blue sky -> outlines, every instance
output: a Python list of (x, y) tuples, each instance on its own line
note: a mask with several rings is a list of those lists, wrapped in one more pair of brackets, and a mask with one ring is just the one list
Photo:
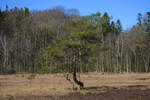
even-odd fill
[(81, 15), (88, 15), (92, 13), (96, 13), (96, 12), (100, 11), (101, 13), (108, 12), (108, 13), (111, 17), (112, 15), (114, 20), (119, 19), (120, 19), (122, 23), (123, 29), (127, 29), (131, 27), (137, 23), (137, 13), (141, 12), (143, 14), (149, 11), (150, 11), (150, 0), (0, 0), (0, 8), (3, 9), (5, 8), (6, 4), (10, 7), (8, 8), (12, 8), (16, 6), (19, 7), (27, 7), (31, 10), (42, 10), (51, 8), (57, 6), (62, 6), (66, 8), (67, 9), (75, 8), (78, 9)]

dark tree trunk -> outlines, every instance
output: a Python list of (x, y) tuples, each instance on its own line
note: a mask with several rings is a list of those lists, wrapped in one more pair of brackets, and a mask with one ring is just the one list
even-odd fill
[(82, 82), (78, 80), (76, 75), (77, 71), (77, 65), (76, 67), (77, 63), (77, 60), (75, 55), (74, 54), (74, 59), (73, 72), (73, 80), (76, 84), (80, 86), (80, 89), (83, 89), (84, 87), (84, 86), (83, 82)]
[(84, 86), (83, 82), (82, 82), (78, 80), (77, 79), (76, 72), (76, 68), (74, 68), (73, 75), (73, 79), (76, 84), (80, 86), (80, 89), (83, 89), (84, 87)]

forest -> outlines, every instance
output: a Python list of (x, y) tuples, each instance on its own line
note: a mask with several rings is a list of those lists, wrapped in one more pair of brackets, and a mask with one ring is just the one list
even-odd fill
[(68, 73), (74, 71), (83, 73), (90, 72), (99, 72), (122, 73), (130, 73), (132, 72), (137, 73), (150, 72), (150, 12), (144, 13), (137, 13), (137, 24), (127, 30), (122, 29), (121, 21), (119, 19), (114, 22), (113, 17), (106, 12), (104, 13), (99, 12), (84, 16), (80, 16), (78, 9), (66, 9), (62, 7), (56, 7), (40, 11), (30, 11), (27, 7), (21, 8), (16, 8), (10, 9), (6, 6), (5, 10), (0, 10), (0, 74), (30, 73), (37, 73), (41, 74), (46, 73)]

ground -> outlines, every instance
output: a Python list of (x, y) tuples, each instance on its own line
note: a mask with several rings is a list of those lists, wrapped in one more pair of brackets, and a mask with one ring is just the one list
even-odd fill
[(104, 74), (98, 73), (90, 73), (86, 74), (81, 74), (80, 80), (82, 80), (85, 84), (85, 89), (81, 90), (74, 90), (73, 92), (71, 84), (67, 81), (66, 80), (64, 75), (62, 74), (54, 74), (36, 75), (36, 77), (30, 80), (29, 80), (30, 75), (28, 74), (5, 75), (0, 75), (0, 100), (150, 100), (150, 73), (137, 74), (131, 73), (133, 74), (109, 74), (107, 73), (103, 75)]

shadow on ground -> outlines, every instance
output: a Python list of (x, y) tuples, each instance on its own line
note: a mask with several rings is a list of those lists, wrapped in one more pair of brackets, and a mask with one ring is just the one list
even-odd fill
[(150, 78), (137, 78), (137, 80), (150, 80)]
[(0, 100), (150, 100), (150, 90), (149, 86), (143, 85), (135, 85), (133, 86), (126, 86), (118, 88), (109, 86), (99, 86), (87, 87), (79, 92), (76, 91), (65, 95), (55, 95), (39, 96), (34, 95), (20, 96), (17, 97), (9, 96), (6, 98), (1, 98)]

